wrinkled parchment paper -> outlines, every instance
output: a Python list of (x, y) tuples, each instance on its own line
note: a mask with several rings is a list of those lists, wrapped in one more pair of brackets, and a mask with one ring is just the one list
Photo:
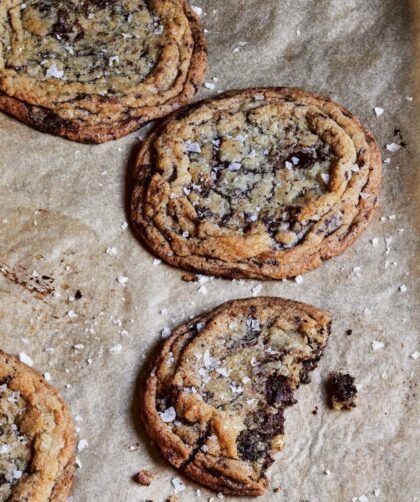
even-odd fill
[[(199, 292), (200, 284), (181, 281), (182, 272), (153, 262), (153, 257), (138, 243), (126, 226), (125, 197), (126, 177), (145, 129), (121, 140), (98, 146), (82, 145), (40, 133), (0, 113), (0, 318), (1, 348), (12, 353), (24, 352), (33, 359), (35, 368), (50, 375), (72, 409), (81, 438), (89, 443), (80, 453), (74, 489), (74, 502), (165, 500), (174, 491), (170, 480), (179, 475), (163, 459), (145, 436), (140, 425), (137, 396), (142, 384), (141, 373), (161, 340), (160, 332), (228, 299), (250, 296), (257, 283), (262, 285), (261, 293), (301, 300), (329, 310), (334, 316), (333, 330), (327, 350), (310, 383), (297, 391), (298, 404), (286, 410), (286, 446), (269, 473), (273, 483), (261, 500), (287, 502), (343, 502), (355, 500), (409, 502), (419, 497), (418, 391), (417, 328), (419, 322), (414, 263), (416, 251), (416, 139), (414, 69), (416, 2), (385, 0), (194, 0), (193, 4), (203, 9), (202, 19), (208, 32), (209, 68), (206, 81), (215, 84), (215, 90), (201, 89), (199, 99), (223, 90), (259, 85), (291, 85), (329, 95), (355, 112), (379, 139), (385, 161), (380, 206), (368, 231), (344, 254), (303, 277), (303, 283), (209, 280)], [(324, 383), (331, 371), (341, 369), (354, 375), (359, 387), (359, 405), (353, 412), (335, 412), (327, 408)], [(197, 485), (184, 478), (187, 489), (178, 495), (181, 501), (207, 500), (214, 495), (201, 487), (201, 500), (196, 496)], [(150, 469), (156, 476), (150, 487), (140, 487), (131, 478), (140, 469)], [(397, 127), (407, 145), (394, 154), (386, 150), (384, 145), (402, 140), (393, 133)], [(383, 108), (383, 114), (377, 117), (373, 107)], [(125, 284), (118, 283), (118, 276), (129, 277)], [(385, 344), (373, 351), (373, 341)]]

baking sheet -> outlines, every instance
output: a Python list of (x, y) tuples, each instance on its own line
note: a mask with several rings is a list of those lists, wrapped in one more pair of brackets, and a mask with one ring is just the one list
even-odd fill
[[(417, 332), (419, 321), (415, 270), (416, 240), (416, 176), (418, 165), (414, 59), (417, 2), (386, 0), (283, 0), (194, 0), (192, 4), (202, 8), (209, 47), (209, 68), (206, 81), (215, 84), (216, 90), (201, 89), (198, 99), (232, 88), (268, 85), (298, 86), (331, 96), (356, 113), (378, 138), (385, 160), (380, 206), (368, 231), (343, 255), (304, 276), (303, 282), (281, 281), (274, 282), (209, 280), (199, 292), (200, 284), (182, 282), (183, 272), (154, 262), (152, 256), (139, 244), (126, 226), (125, 198), (126, 177), (145, 128), (121, 140), (98, 146), (83, 145), (39, 133), (0, 113), (0, 318), (1, 348), (12, 353), (26, 352), (40, 372), (49, 372), (77, 418), (80, 438), (88, 440), (88, 447), (78, 453), (79, 460), (74, 489), (74, 501), (161, 501), (174, 492), (170, 481), (178, 475), (146, 439), (139, 423), (137, 393), (146, 361), (160, 342), (160, 332), (226, 300), (253, 295), (253, 288), (261, 283), (261, 294), (301, 300), (329, 310), (335, 318), (327, 350), (310, 383), (297, 391), (298, 404), (286, 411), (286, 445), (270, 472), (272, 483), (261, 500), (288, 502), (330, 502), (359, 500), (401, 502), (416, 500), (420, 492), (418, 464), (418, 360), (410, 356), (419, 350)], [(327, 408), (324, 383), (330, 372), (339, 369), (352, 373), (359, 386), (359, 406), (350, 413), (333, 412)], [(181, 501), (207, 500), (215, 495), (201, 487), (201, 500), (196, 497), (197, 484), (185, 479), (187, 489), (178, 495)], [(150, 487), (140, 487), (131, 478), (139, 469), (149, 469), (157, 476)], [(406, 144), (397, 154), (386, 151), (384, 145), (400, 140), (393, 132), (399, 128)], [(383, 348), (372, 350), (372, 341), (383, 342)], [(127, 284), (119, 284), (118, 276), (128, 276)], [(378, 118), (373, 107), (385, 109)]]

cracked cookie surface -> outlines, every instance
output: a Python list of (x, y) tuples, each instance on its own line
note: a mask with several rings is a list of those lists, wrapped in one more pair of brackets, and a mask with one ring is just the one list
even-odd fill
[(6, 0), (0, 4), (0, 108), (38, 129), (84, 142), (102, 142), (119, 137), (139, 128), (141, 124), (167, 114), (191, 100), (203, 78), (206, 65), (206, 45), (200, 22), (185, 0), (73, 0)]
[(50, 385), (36, 372), (10, 355), (0, 351), (0, 501), (9, 502), (27, 501), (52, 502), (64, 502), (71, 489), (74, 467), (75, 437), (74, 425), (69, 410), (54, 387)]
[(295, 276), (319, 266), (322, 261), (343, 252), (365, 228), (376, 205), (380, 186), (381, 162), (379, 151), (374, 139), (350, 112), (328, 99), (296, 89), (259, 88), (230, 92), (220, 98), (202, 103), (169, 119), (152, 133), (143, 144), (137, 159), (131, 205), (131, 217), (135, 230), (150, 249), (169, 264), (196, 271), (226, 277), (282, 278)]
[(254, 496), (261, 495), (267, 486), (266, 471), (273, 461), (273, 455), (283, 447), (284, 423), (284, 409), (295, 403), (294, 392), (300, 383), (309, 383), (308, 373), (315, 368), (326, 344), (330, 328), (330, 316), (325, 312), (305, 304), (273, 297), (259, 297), (228, 302), (192, 320), (178, 328), (165, 343), (147, 381), (143, 401), (142, 412), (147, 432), (158, 444), (166, 458), (184, 473), (204, 485), (227, 494)]

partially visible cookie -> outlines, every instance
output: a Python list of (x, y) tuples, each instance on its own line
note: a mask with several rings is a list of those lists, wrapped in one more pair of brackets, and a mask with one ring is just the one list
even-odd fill
[(198, 482), (216, 491), (234, 495), (258, 496), (264, 492), (267, 482), (265, 473), (273, 461), (273, 454), (283, 448), (284, 422), (284, 409), (295, 403), (294, 392), (299, 385), (309, 381), (308, 373), (315, 368), (326, 344), (330, 328), (330, 317), (327, 313), (309, 305), (272, 297), (259, 297), (228, 302), (180, 326), (165, 343), (147, 380), (142, 409), (142, 413), (147, 432), (157, 442), (163, 454), (173, 465)]
[(379, 150), (373, 137), (349, 111), (325, 97), (292, 88), (257, 88), (230, 92), (219, 98), (199, 104), (170, 118), (145, 140), (138, 155), (131, 204), (131, 218), (135, 231), (151, 251), (169, 264), (201, 273), (232, 278), (248, 277), (264, 279), (276, 279), (296, 276), (319, 266), (321, 262), (343, 252), (367, 226), (377, 202), (381, 175), (381, 160)]
[(356, 407), (357, 395), (357, 389), (354, 383), (354, 377), (349, 374), (339, 372), (334, 374), (333, 374), (330, 380), (331, 400), (331, 407), (336, 410), (346, 409), (348, 410)]
[(0, 109), (39, 130), (81, 142), (100, 143), (126, 135), (152, 119), (164, 116), (191, 101), (203, 79), (207, 61), (205, 39), (199, 18), (189, 7), (187, 0), (5, 0), (0, 3)]
[(12, 356), (0, 351), (0, 501), (15, 502), (65, 502), (70, 492), (73, 478), (75, 454), (75, 430), (70, 412), (55, 388), (47, 383), (38, 373)]

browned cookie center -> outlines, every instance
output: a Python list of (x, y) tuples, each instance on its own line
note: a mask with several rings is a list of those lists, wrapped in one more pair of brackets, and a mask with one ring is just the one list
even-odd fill
[(174, 188), (169, 197), (186, 197), (196, 211), (198, 221), (210, 222), (221, 228), (247, 233), (260, 224), (268, 231), (275, 249), (295, 245), (303, 234), (303, 227), (295, 222), (300, 209), (328, 192), (330, 174), (337, 161), (337, 151), (317, 129), (309, 109), (288, 105), (275, 105), (262, 102), (257, 95), (236, 112), (218, 112), (206, 122), (193, 123), (181, 131), (185, 133), (183, 144), (176, 143), (174, 149), (183, 148), (188, 158), (187, 172), (180, 167), (177, 173), (185, 179), (181, 186), (177, 177), (170, 185)]
[(1, 40), (4, 50), (4, 67), (41, 81), (53, 78), (69, 82), (94, 83), (100, 87), (107, 81), (107, 88), (97, 89), (103, 93), (116, 92), (125, 86), (142, 82), (152, 70), (158, 59), (163, 39), (164, 25), (159, 16), (155, 15), (145, 0), (136, 1), (128, 0), (109, 1), (105, 0), (78, 0), (71, 2), (60, 0), (42, 0), (38, 1), (16, 2), (16, 6), (7, 12), (9, 23), (3, 22), (7, 28), (1, 32)]

